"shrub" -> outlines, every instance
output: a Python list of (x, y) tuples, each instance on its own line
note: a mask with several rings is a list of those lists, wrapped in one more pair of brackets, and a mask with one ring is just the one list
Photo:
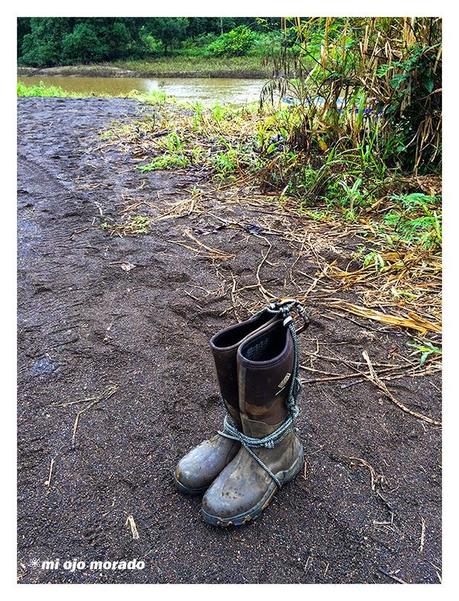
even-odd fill
[(145, 53), (151, 56), (158, 56), (163, 53), (164, 49), (162, 42), (151, 34), (146, 32), (145, 30), (141, 30), (141, 40)]
[(253, 31), (246, 26), (242, 25), (226, 33), (222, 34), (212, 43), (207, 47), (207, 54), (211, 56), (242, 56), (247, 54), (253, 45), (256, 35)]
[(72, 32), (66, 35), (63, 40), (63, 57), (65, 61), (79, 61), (85, 63), (100, 61), (107, 53), (107, 49), (102, 44), (99, 37), (93, 27), (86, 23), (81, 23), (76, 25)]

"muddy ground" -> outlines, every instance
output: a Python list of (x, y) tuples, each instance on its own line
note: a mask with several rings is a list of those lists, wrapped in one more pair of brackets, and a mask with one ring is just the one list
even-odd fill
[[(413, 417), (392, 404), (371, 382), (351, 379), (321, 381), (322, 372), (303, 371), (302, 411), (298, 425), (307, 456), (306, 474), (282, 490), (260, 520), (239, 530), (218, 530), (201, 522), (199, 498), (182, 497), (174, 488), (171, 473), (180, 456), (220, 426), (221, 413), (207, 341), (213, 333), (235, 320), (230, 294), (232, 279), (251, 285), (267, 243), (259, 235), (264, 214), (251, 207), (217, 205), (214, 210), (154, 222), (148, 235), (113, 237), (99, 226), (105, 221), (116, 221), (124, 207), (144, 201), (154, 219), (172, 202), (189, 197), (189, 187), (201, 184), (188, 175), (164, 173), (139, 174), (130, 155), (111, 148), (100, 150), (99, 132), (116, 119), (127, 119), (146, 110), (134, 101), (97, 99), (25, 99), (18, 104), (18, 384), (18, 570), (20, 582), (209, 583), (437, 583), (441, 572), (441, 538), (440, 429)], [(407, 354), (408, 332), (339, 314), (327, 306), (326, 298), (307, 307), (313, 322), (302, 338), (302, 363), (324, 372), (347, 373), (343, 360), (362, 361), (362, 350), (367, 350), (376, 366)], [(317, 269), (315, 256), (272, 235), (270, 259), (259, 272), (263, 283), (280, 295), (295, 292), (286, 276), (295, 261), (296, 284), (307, 288)], [(440, 419), (440, 375), (404, 378), (388, 383), (395, 396), (412, 409)], [(64, 560), (129, 560), (135, 558), (145, 561), (144, 570), (120, 571), (83, 569), (72, 572), (63, 568)], [(182, 235), (186, 229), (207, 245), (235, 255), (233, 259), (213, 261), (176, 243), (193, 244)], [(358, 242), (341, 238), (335, 245), (317, 244), (320, 254), (346, 260)], [(110, 385), (115, 392), (83, 413), (74, 432), (76, 413), (89, 403), (72, 403), (102, 394)], [(56, 570), (41, 569), (42, 560), (61, 560)], [(321, 238), (316, 225), (305, 221), (300, 227), (311, 227), (314, 240)], [(131, 514), (139, 531), (136, 539), (126, 519)], [(226, 227), (219, 218), (236, 220), (242, 227)], [(335, 361), (313, 360), (307, 353), (316, 352)], [(255, 288), (252, 302), (263, 303)]]

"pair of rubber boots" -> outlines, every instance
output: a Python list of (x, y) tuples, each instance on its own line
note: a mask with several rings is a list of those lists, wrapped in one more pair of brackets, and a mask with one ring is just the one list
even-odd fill
[[(287, 401), (292, 389), (292, 378), (296, 378), (295, 367), (295, 341), (291, 331), (286, 325), (285, 315), (271, 311), (267, 308), (246, 321), (222, 330), (211, 339), (210, 343), (222, 397), (229, 419), (225, 423), (225, 429), (193, 449), (179, 461), (174, 474), (176, 485), (181, 492), (192, 494), (204, 494), (202, 505), (202, 518), (208, 523), (218, 526), (238, 526), (256, 519), (268, 505), (278, 488), (290, 481), (301, 471), (303, 464), (303, 449), (293, 427)], [(278, 433), (284, 431), (273, 443), (268, 439), (272, 433)], [(242, 440), (232, 436), (235, 431), (241, 434)], [(268, 444), (257, 447), (258, 440)]]

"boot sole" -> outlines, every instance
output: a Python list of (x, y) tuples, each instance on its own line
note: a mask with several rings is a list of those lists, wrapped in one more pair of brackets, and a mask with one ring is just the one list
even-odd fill
[(174, 482), (174, 483), (179, 492), (191, 496), (203, 495), (206, 491), (208, 487), (204, 487), (197, 489), (193, 489), (188, 487), (183, 484), (176, 478), (175, 474), (175, 472), (173, 476)]
[[(221, 527), (241, 526), (257, 519), (269, 505), (277, 490), (277, 485), (274, 488), (268, 491), (262, 499), (257, 504), (247, 511), (232, 517), (227, 518), (223, 518), (209, 514), (205, 510), (201, 508), (201, 514), (204, 521), (211, 525)], [(276, 475), (280, 481), (282, 487), (292, 481), (300, 472), (304, 464), (304, 452), (301, 448), (301, 453), (295, 462), (289, 469), (279, 473)]]

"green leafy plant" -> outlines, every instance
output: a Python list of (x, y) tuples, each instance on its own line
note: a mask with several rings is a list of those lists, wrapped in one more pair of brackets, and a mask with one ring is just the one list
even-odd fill
[(17, 96), (20, 97), (76, 97), (79, 95), (74, 94), (64, 91), (61, 87), (57, 86), (48, 86), (41, 82), (38, 84), (31, 86), (27, 86), (22, 82), (18, 80), (17, 87)]
[(383, 257), (378, 251), (372, 251), (364, 255), (363, 260), (363, 266), (366, 267), (372, 265), (377, 271), (381, 271), (386, 265), (385, 261)]
[(242, 56), (248, 53), (257, 35), (250, 29), (246, 26), (242, 25), (228, 32), (221, 35), (212, 43), (207, 48), (207, 54), (210, 56)]
[(412, 354), (413, 355), (420, 354), (420, 365), (423, 366), (430, 357), (442, 354), (442, 349), (429, 341), (423, 341), (415, 340), (415, 341), (407, 343), (407, 347), (408, 346), (415, 349)]
[(428, 249), (442, 246), (442, 229), (441, 216), (439, 213), (439, 199), (435, 196), (430, 196), (420, 193), (414, 193), (406, 195), (392, 195), (391, 198), (395, 203), (395, 207), (389, 211), (384, 215), (384, 224), (389, 231), (392, 238), (400, 239), (410, 243), (419, 244)]
[(182, 154), (170, 154), (166, 153), (161, 156), (157, 157), (147, 164), (143, 165), (137, 167), (138, 170), (145, 173), (156, 170), (166, 170), (176, 168), (185, 168), (189, 166), (189, 159)]
[(221, 151), (214, 156), (212, 160), (212, 165), (214, 169), (215, 175), (217, 178), (222, 180), (229, 177), (232, 177), (238, 168), (239, 162), (238, 151), (234, 148), (230, 148), (225, 151)]
[(341, 204), (348, 207), (349, 211), (354, 211), (354, 207), (362, 204), (364, 197), (360, 189), (362, 184), (362, 180), (359, 176), (353, 183), (351, 187), (344, 181), (339, 182), (341, 186), (344, 191), (344, 196), (341, 201)]
[(146, 234), (149, 232), (151, 220), (150, 217), (143, 215), (130, 215), (127, 220), (121, 223), (110, 223), (106, 221), (101, 224), (101, 229), (108, 231), (111, 235), (126, 236), (133, 236)]

